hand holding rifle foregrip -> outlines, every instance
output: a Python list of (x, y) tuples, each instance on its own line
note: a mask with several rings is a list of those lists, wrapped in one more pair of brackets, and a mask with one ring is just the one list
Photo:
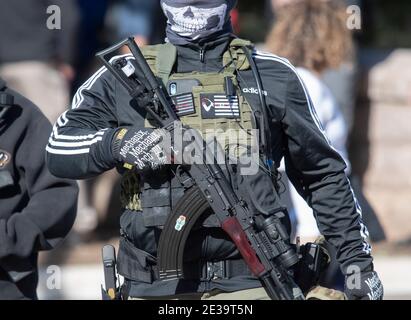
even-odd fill
[[(198, 188), (204, 199), (213, 210), (219, 221), (223, 230), (230, 236), (252, 273), (259, 278), (271, 299), (282, 300), (304, 299), (302, 292), (293, 279), (291, 269), (298, 261), (298, 256), (293, 247), (285, 241), (286, 237), (286, 232), (277, 217), (273, 216), (260, 223), (256, 223), (255, 217), (258, 213), (250, 212), (246, 205), (238, 197), (215, 160), (213, 164), (192, 164), (186, 169), (194, 188)], [(133, 38), (129, 38), (97, 54), (107, 68), (127, 90), (132, 98), (139, 100), (143, 91), (149, 97), (142, 106), (158, 124), (158, 127), (169, 131), (172, 138), (175, 121), (180, 121), (174, 110), (170, 99), (159, 81), (153, 73), (135, 42)], [(182, 249), (177, 256), (168, 252), (168, 257), (164, 258), (159, 244), (158, 264), (160, 269), (160, 278), (167, 279), (184, 277), (184, 271), (182, 265)], [(108, 60), (108, 56), (125, 45), (128, 47), (135, 59), (123, 58)], [(179, 238), (183, 244), (187, 237), (187, 233), (180, 233), (173, 228), (165, 227), (161, 235), (170, 239)], [(199, 144), (205, 155), (205, 159), (214, 159), (199, 133), (193, 142)], [(190, 232), (188, 225), (194, 225), (195, 219), (187, 213), (184, 232)], [(175, 223), (175, 217), (168, 217)]]

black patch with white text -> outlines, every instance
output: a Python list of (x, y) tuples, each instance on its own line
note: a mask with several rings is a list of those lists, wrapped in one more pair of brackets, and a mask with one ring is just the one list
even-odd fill
[(239, 103), (238, 96), (234, 95), (216, 94), (200, 94), (201, 113), (203, 119), (228, 118), (234, 119), (236, 118), (240, 118)]
[(195, 113), (195, 109), (193, 96), (192, 93), (184, 93), (177, 95), (171, 96), (172, 101), (174, 106), (174, 109), (178, 116), (182, 116), (186, 115), (193, 114)]

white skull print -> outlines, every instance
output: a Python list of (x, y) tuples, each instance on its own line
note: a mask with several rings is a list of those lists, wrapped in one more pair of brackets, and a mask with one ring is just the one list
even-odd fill
[(227, 10), (227, 4), (222, 4), (218, 7), (206, 8), (199, 8), (194, 6), (174, 7), (168, 5), (163, 2), (162, 5), (171, 25), (171, 29), (176, 33), (184, 37), (188, 37), (195, 39), (200, 36), (202, 32), (212, 30), (218, 30), (222, 28), (225, 22), (225, 18)]

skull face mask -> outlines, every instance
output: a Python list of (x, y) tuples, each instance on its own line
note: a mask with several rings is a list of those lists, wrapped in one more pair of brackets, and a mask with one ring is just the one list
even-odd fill
[(206, 39), (211, 35), (219, 35), (232, 32), (231, 26), (230, 13), (231, 9), (235, 6), (237, 0), (162, 0), (161, 3), (164, 13), (168, 19), (167, 26), (167, 38), (171, 43), (179, 45), (194, 42), (198, 42)]

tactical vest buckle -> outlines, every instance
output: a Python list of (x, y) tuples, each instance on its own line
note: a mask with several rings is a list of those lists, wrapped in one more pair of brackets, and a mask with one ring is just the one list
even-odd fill
[(183, 187), (186, 189), (187, 189), (193, 186), (194, 185), (194, 181), (193, 180), (180, 166), (178, 166), (175, 172), (175, 176)]
[(208, 262), (204, 265), (206, 269), (206, 280), (209, 281), (213, 279), (225, 279), (227, 278), (225, 261), (220, 261), (216, 262)]

